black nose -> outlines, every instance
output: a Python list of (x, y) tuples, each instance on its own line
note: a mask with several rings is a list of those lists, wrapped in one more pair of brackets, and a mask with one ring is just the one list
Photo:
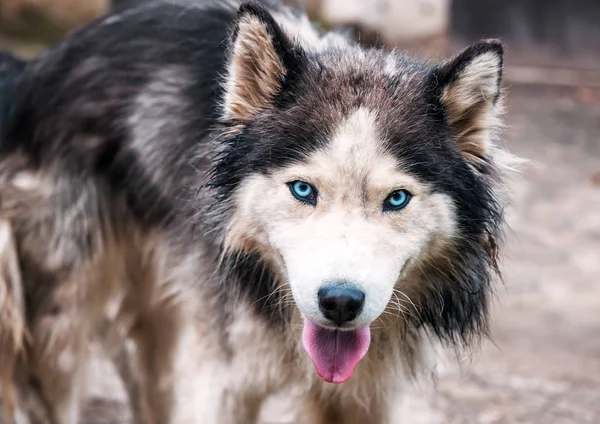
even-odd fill
[(321, 311), (326, 318), (332, 321), (339, 326), (343, 324), (351, 321), (357, 317), (362, 310), (365, 298), (365, 294), (361, 291), (355, 288), (343, 287), (325, 287), (320, 289), (318, 293), (319, 305)]

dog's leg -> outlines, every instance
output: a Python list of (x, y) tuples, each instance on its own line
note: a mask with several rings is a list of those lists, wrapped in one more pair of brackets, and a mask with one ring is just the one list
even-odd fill
[[(110, 284), (117, 280), (109, 273), (103, 273), (99, 267), (92, 265), (88, 267), (78, 267), (77, 271), (70, 273), (71, 278), (60, 279), (54, 274), (46, 279), (38, 275), (37, 284), (46, 284), (47, 293), (39, 293), (42, 299), (34, 309), (35, 313), (30, 322), (32, 342), (29, 356), (33, 378), (38, 386), (38, 390), (45, 405), (52, 424), (77, 424), (80, 416), (80, 402), (85, 392), (85, 373), (89, 344), (106, 307)], [(29, 271), (33, 268), (30, 264)]]
[(125, 345), (116, 355), (112, 357), (112, 361), (123, 383), (127, 393), (132, 416), (132, 420), (133, 424), (146, 424), (151, 422), (149, 408), (141, 394), (141, 390), (139, 378), (134, 370), (133, 363), (133, 355), (127, 349)]
[(263, 394), (246, 390), (242, 391), (237, 388), (235, 371), (227, 360), (227, 354), (220, 349), (218, 341), (212, 344), (200, 335), (192, 312), (183, 320), (179, 314), (166, 308), (161, 312), (155, 312), (141, 321), (137, 327), (137, 350), (139, 357), (142, 396), (152, 411), (152, 418), (147, 424), (256, 424), (264, 398)]
[(83, 373), (91, 331), (105, 312), (107, 303), (118, 282), (122, 281), (121, 254), (109, 240), (106, 229), (108, 203), (94, 180), (82, 178), (74, 179), (56, 170), (31, 170), (24, 164), (13, 158), (2, 163), (6, 167), (0, 175), (0, 187), (2, 191), (1, 211), (12, 224), (19, 253), (19, 262), (25, 291), (27, 324), (29, 335), (27, 350), (27, 370), (47, 410), (51, 424), (77, 424), (79, 415), (79, 403), (83, 390)]
[[(161, 288), (174, 288), (166, 282), (170, 280), (157, 277), (165, 266), (160, 266), (163, 256), (155, 254), (159, 245), (145, 238), (143, 242), (138, 240), (137, 245), (145, 245), (146, 254), (139, 255), (136, 249), (129, 249), (130, 254), (127, 258), (129, 280), (132, 284), (122, 301), (116, 319), (127, 323), (123, 326), (128, 332), (124, 336), (135, 343), (135, 371), (125, 364), (129, 362), (125, 349), (120, 349), (113, 358), (124, 380), (132, 380), (128, 390), (135, 420), (147, 424), (167, 424), (174, 423), (172, 413), (175, 398), (174, 387), (178, 379), (191, 378), (188, 370), (188, 375), (177, 375), (175, 354), (179, 338), (182, 319), (178, 301), (162, 296)], [(162, 285), (158, 287), (158, 281), (163, 281)]]
[[(160, 237), (143, 237), (143, 240), (134, 239), (137, 246), (143, 246), (141, 255), (139, 249), (128, 249), (132, 255), (127, 257), (128, 273), (131, 288), (124, 298), (117, 319), (127, 320), (128, 338), (135, 343), (135, 377), (137, 387), (132, 386), (130, 396), (135, 397), (133, 401), (133, 413), (139, 415), (135, 419), (145, 424), (193, 424), (206, 422), (201, 415), (194, 415), (198, 404), (185, 402), (191, 394), (183, 389), (188, 382), (195, 379), (194, 357), (197, 341), (184, 337), (183, 330), (186, 323), (192, 328), (195, 314), (194, 308), (189, 306), (189, 300), (194, 299), (194, 294), (189, 294), (185, 300), (178, 291), (179, 285), (168, 274), (174, 270), (168, 264), (168, 248)], [(130, 373), (124, 369), (127, 379)], [(184, 402), (183, 408), (178, 407)]]
[(189, 375), (183, 376), (176, 376), (174, 368), (176, 359), (175, 351), (179, 330), (179, 324), (170, 314), (155, 310), (153, 314), (144, 314), (134, 326), (132, 336), (136, 343), (137, 363), (139, 370), (140, 381), (138, 394), (140, 403), (148, 405), (152, 415), (146, 419), (148, 424), (166, 424), (173, 423), (172, 414), (175, 399), (174, 388), (177, 378), (194, 378)]
[(141, 390), (139, 378), (135, 371), (133, 353), (129, 351), (128, 341), (123, 333), (119, 330), (119, 322), (123, 317), (118, 314), (114, 317), (105, 319), (101, 324), (98, 330), (98, 335), (103, 349), (113, 364), (118, 374), (121, 379), (127, 394), (133, 422), (135, 424), (145, 424), (150, 422), (148, 408), (141, 395)]
[(1, 387), (4, 400), (4, 409), (8, 414), (7, 423), (21, 424), (40, 423), (46, 423), (50, 421), (47, 402), (42, 399), (39, 392), (39, 387), (34, 387), (30, 381), (29, 359), (24, 356), (26, 335), (25, 324), (26, 316), (24, 303), (25, 299), (18, 256), (11, 225), (8, 221), (0, 220), (0, 341), (0, 375), (2, 379)]
[(24, 298), (21, 275), (18, 263), (18, 258), (11, 225), (6, 220), (0, 220), (0, 392), (3, 402), (4, 414), (7, 421), (17, 420), (17, 416), (22, 414), (22, 406), (18, 399), (17, 386), (17, 368), (23, 353), (25, 342), (25, 321)]
[[(30, 319), (31, 341), (29, 356), (32, 378), (45, 405), (52, 424), (77, 424), (80, 413), (80, 402), (85, 392), (85, 371), (89, 345), (98, 320), (106, 306), (106, 293), (101, 290), (94, 290), (98, 285), (98, 281), (106, 281), (105, 287), (112, 280), (92, 266), (90, 272), (81, 271), (84, 267), (78, 267), (78, 271), (67, 273), (67, 279), (58, 272), (44, 276), (39, 272), (35, 281), (40, 287), (39, 300), (32, 309), (33, 313)], [(29, 272), (34, 268), (33, 264), (28, 264)], [(85, 288), (91, 291), (84, 292)]]
[(133, 424), (145, 424), (150, 421), (148, 407), (145, 403), (141, 395), (141, 390), (138, 377), (134, 371), (132, 361), (133, 359), (131, 354), (127, 350), (125, 345), (116, 355), (112, 357), (112, 361), (123, 383), (127, 393), (132, 416)]
[(79, 405), (83, 388), (82, 383), (89, 332), (85, 325), (84, 317), (79, 315), (75, 304), (71, 303), (76, 295), (72, 292), (75, 288), (76, 282), (64, 284), (58, 287), (51, 298), (51, 302), (42, 309), (32, 321), (32, 343), (31, 362), (34, 378), (42, 398), (48, 410), (52, 424), (77, 424), (79, 416)]

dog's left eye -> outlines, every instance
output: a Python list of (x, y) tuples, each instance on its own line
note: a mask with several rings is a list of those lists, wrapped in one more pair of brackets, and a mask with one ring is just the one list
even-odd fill
[(311, 185), (303, 181), (293, 181), (295, 182), (287, 183), (293, 196), (300, 201), (306, 203), (313, 205), (316, 205), (316, 189)]
[(406, 190), (396, 190), (389, 195), (385, 201), (383, 207), (383, 211), (395, 211), (403, 209), (408, 205), (412, 197), (412, 195)]

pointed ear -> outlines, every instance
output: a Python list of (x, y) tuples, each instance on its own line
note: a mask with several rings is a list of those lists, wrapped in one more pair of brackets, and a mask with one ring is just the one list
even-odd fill
[(447, 122), (452, 128), (457, 138), (460, 150), (465, 157), (472, 162), (477, 163), (487, 160), (491, 154), (493, 133), (499, 123), (500, 106), (499, 102), (503, 60), (503, 46), (499, 40), (483, 40), (465, 49), (453, 58), (443, 63), (434, 70), (434, 79), (438, 89), (439, 101), (442, 105)]
[(261, 5), (254, 3), (244, 3), (239, 7), (237, 23), (233, 33), (231, 44), (231, 54), (225, 87), (224, 116), (226, 120), (240, 121), (245, 122), (251, 120), (264, 110), (272, 106), (274, 98), (281, 90), (284, 82), (299, 53), (299, 47), (295, 47), (268, 11)]

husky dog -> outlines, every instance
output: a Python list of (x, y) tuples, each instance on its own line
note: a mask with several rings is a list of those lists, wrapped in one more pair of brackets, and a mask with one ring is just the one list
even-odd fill
[(440, 64), (423, 63), (395, 53), (361, 47), (339, 35), (317, 33), (303, 15), (277, 4), (171, 0), (151, 0), (118, 10), (73, 34), (5, 81), (0, 141), (0, 215), (7, 237), (2, 260), (19, 268), (23, 294), (11, 289), (10, 278), (4, 278), (0, 309), (11, 304), (13, 313), (0, 315), (0, 339), (17, 341), (1, 354), (0, 375), (7, 379), (25, 374), (42, 398), (53, 424), (76, 424), (88, 344), (113, 298), (122, 299), (114, 321), (134, 344), (136, 372), (139, 376), (137, 422), (154, 424), (254, 423), (266, 397), (294, 387), (301, 415), (312, 422), (388, 423), (395, 395), (423, 368), (429, 340), (467, 347), (487, 331), (489, 297), (498, 273), (497, 256), (503, 221), (500, 194), (503, 171), (512, 158), (494, 141), (499, 122), (503, 47), (497, 40), (482, 40)]

